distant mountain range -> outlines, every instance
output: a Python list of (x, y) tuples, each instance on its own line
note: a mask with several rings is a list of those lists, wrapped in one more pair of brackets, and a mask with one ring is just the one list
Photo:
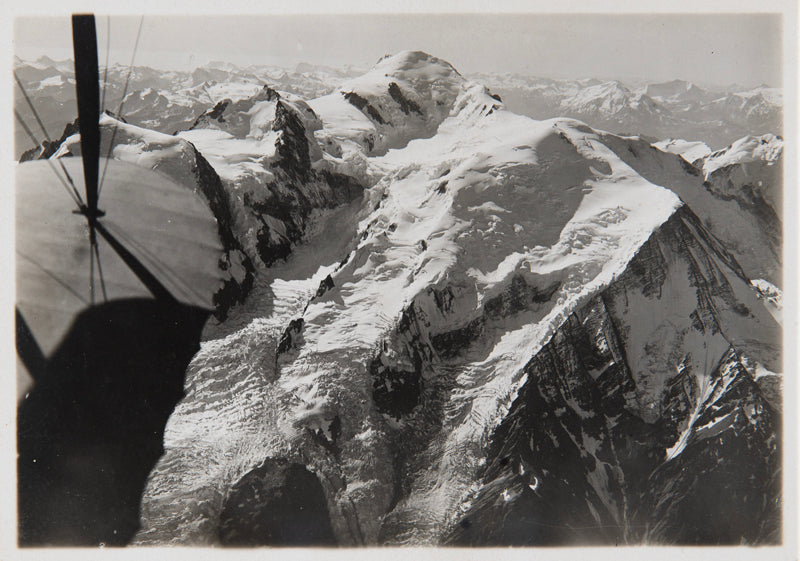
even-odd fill
[[(737, 86), (710, 90), (682, 80), (631, 86), (619, 81), (581, 80), (556, 80), (517, 74), (469, 74), (470, 79), (485, 85), (501, 96), (509, 110), (538, 119), (560, 116), (579, 119), (595, 127), (619, 134), (643, 134), (656, 140), (679, 139), (704, 142), (712, 149), (719, 149), (746, 135), (782, 132), (783, 102), (781, 89), (764, 86), (748, 89)], [(309, 99), (329, 93), (346, 80), (363, 73), (362, 69), (348, 66), (340, 69), (303, 63), (292, 69), (269, 66), (239, 66), (222, 62), (213, 62), (190, 71), (163, 71), (141, 66), (134, 67), (128, 79), (128, 68), (119, 64), (108, 67), (105, 108), (115, 113), (119, 107), (125, 83), (129, 80), (122, 116), (127, 122), (169, 134), (187, 128), (209, 107), (224, 99), (242, 99), (253, 95), (264, 85)], [(72, 62), (42, 57), (33, 62), (14, 58), (15, 71), (33, 101), (51, 136), (57, 136), (76, 116)], [(34, 145), (21, 128), (15, 130), (16, 156)], [(17, 95), (14, 105), (22, 115), (30, 115), (22, 97)]]
[(683, 80), (631, 86), (619, 81), (581, 80), (556, 80), (516, 74), (474, 74), (472, 78), (485, 84), (501, 96), (510, 110), (539, 119), (560, 116), (577, 118), (593, 126), (619, 134), (642, 134), (658, 139), (674, 138), (704, 142), (714, 149), (719, 149), (748, 134), (780, 133), (782, 129), (783, 101), (781, 90), (764, 85), (748, 89), (738, 86), (709, 90)]
[[(335, 69), (318, 65), (300, 64), (292, 70), (271, 66), (250, 66), (242, 68), (228, 63), (214, 62), (190, 71), (163, 71), (137, 65), (129, 72), (128, 67), (116, 64), (100, 71), (101, 77), (107, 80), (104, 96), (106, 109), (115, 114), (121, 105), (123, 117), (127, 122), (168, 134), (187, 128), (209, 107), (226, 98), (241, 99), (251, 96), (267, 84), (276, 89), (310, 98), (328, 93), (344, 80), (360, 73), (353, 68)], [(33, 102), (51, 138), (57, 138), (66, 125), (76, 119), (74, 71), (72, 61), (54, 61), (46, 56), (33, 61), (14, 60), (14, 70)], [(15, 129), (15, 151), (17, 156), (34, 145), (20, 126)], [(33, 125), (34, 121), (24, 99), (17, 90), (14, 103), (17, 110)], [(36, 135), (42, 135), (41, 131), (31, 125)], [(129, 86), (122, 100), (126, 80)]]

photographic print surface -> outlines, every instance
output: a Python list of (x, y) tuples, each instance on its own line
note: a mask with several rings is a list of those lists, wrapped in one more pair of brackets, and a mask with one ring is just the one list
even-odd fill
[(15, 21), (14, 95), (16, 172), (18, 537), (19, 546), (449, 546), (780, 545), (784, 543), (783, 436), (783, 25), (782, 14), (437, 14), (108, 17), (18, 17)]

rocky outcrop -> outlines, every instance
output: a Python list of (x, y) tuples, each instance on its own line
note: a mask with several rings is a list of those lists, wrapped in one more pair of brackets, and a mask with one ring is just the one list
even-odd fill
[(226, 122), (224, 116), (223, 117), (225, 111), (228, 107), (232, 103), (230, 99), (224, 99), (224, 100), (217, 102), (212, 109), (198, 116), (190, 128), (191, 129), (208, 127), (210, 125), (215, 121), (221, 124)]
[(19, 159), (20, 163), (27, 161), (38, 159), (45, 159), (49, 158), (56, 153), (59, 148), (68, 137), (78, 133), (78, 119), (76, 118), (74, 122), (68, 123), (65, 127), (61, 137), (53, 141), (43, 140), (39, 147), (32, 148), (24, 152)]
[(389, 85), (388, 91), (391, 97), (399, 104), (402, 111), (407, 115), (412, 111), (418, 115), (423, 116), (422, 110), (418, 104), (405, 96), (396, 82), (391, 82)]
[(355, 92), (341, 92), (345, 99), (351, 104), (360, 110), (365, 112), (368, 116), (378, 123), (383, 125), (390, 124), (382, 116), (379, 111), (364, 98), (359, 95)]
[[(276, 179), (266, 185), (260, 193), (246, 192), (241, 200), (247, 212), (260, 224), (255, 231), (255, 246), (258, 257), (264, 265), (270, 266), (280, 259), (285, 259), (292, 251), (292, 246), (302, 239), (309, 219), (314, 211), (332, 208), (351, 201), (361, 195), (362, 187), (351, 178), (343, 175), (327, 172), (318, 173), (307, 168), (299, 168), (295, 165), (302, 156), (293, 156), (285, 161), (287, 168), (280, 164), (273, 168)], [(301, 184), (296, 183), (303, 174), (308, 178)], [(241, 232), (245, 237), (251, 234)]]
[[(705, 227), (725, 244), (750, 278), (763, 278), (778, 286), (782, 283), (782, 244), (781, 193), (783, 181), (781, 159), (743, 162), (720, 167), (704, 175), (701, 160), (692, 165), (678, 155), (661, 152), (644, 139), (602, 135), (601, 140), (638, 173), (655, 184), (666, 185), (683, 199), (703, 222)], [(712, 158), (720, 154), (716, 153), (707, 157)]]
[[(780, 543), (780, 429), (777, 416), (745, 366), (746, 342), (739, 340), (732, 315), (749, 324), (769, 323), (762, 313), (753, 315), (752, 301), (741, 301), (742, 272), (729, 257), (719, 252), (694, 216), (684, 207), (647, 242), (618, 279), (569, 317), (525, 368), (526, 380), (505, 418), (492, 435), (480, 488), (445, 539), (449, 544), (540, 545), (622, 543), (699, 544)], [(642, 341), (637, 315), (646, 315), (649, 328), (658, 333), (659, 317), (667, 318), (681, 338), (661, 347), (655, 338), (645, 342), (646, 355), (637, 348)], [(695, 291), (690, 302), (677, 303), (673, 287), (684, 274)], [(777, 349), (779, 329), (767, 327)]]
[[(315, 211), (332, 208), (360, 196), (363, 187), (352, 178), (329, 170), (327, 166), (315, 166), (323, 157), (313, 132), (322, 125), (313, 110), (303, 101), (289, 94), (283, 94), (266, 85), (253, 96), (237, 101), (224, 100), (198, 118), (191, 129), (219, 129), (227, 133), (208, 142), (209, 158), (225, 178), (223, 187), (230, 199), (232, 231), (247, 253), (267, 267), (291, 254), (293, 245), (302, 239), (309, 219)], [(228, 162), (226, 143), (243, 141), (251, 150), (251, 160)], [(205, 149), (199, 137), (200, 151)], [(214, 153), (221, 148), (221, 154)]]
[(225, 251), (219, 262), (219, 268), (227, 273), (227, 279), (214, 295), (215, 315), (218, 320), (223, 321), (233, 305), (242, 303), (251, 290), (254, 282), (255, 270), (252, 260), (244, 251), (240, 242), (233, 232), (234, 222), (230, 199), (218, 175), (198, 150), (193, 145), (194, 163), (192, 170), (196, 178), (198, 188), (207, 201), (217, 221), (219, 237)]
[(289, 109), (285, 103), (277, 101), (275, 108), (275, 118), (272, 126), (273, 130), (280, 134), (276, 142), (277, 161), (273, 162), (273, 166), (280, 167), (287, 172), (293, 180), (306, 180), (311, 170), (311, 161), (309, 153), (309, 145), (304, 125), (295, 111)]
[[(251, 190), (244, 193), (241, 202), (250, 217), (241, 227), (245, 228), (253, 218), (259, 225), (255, 230), (254, 244), (259, 258), (267, 266), (287, 257), (292, 251), (291, 247), (302, 239), (309, 219), (314, 211), (329, 209), (354, 200), (361, 195), (363, 188), (356, 180), (349, 176), (325, 170), (319, 171), (312, 166), (308, 134), (303, 122), (295, 109), (279, 100), (275, 107), (275, 119), (271, 128), (279, 134), (275, 142), (276, 156), (269, 164), (274, 178), (257, 190)], [(253, 234), (242, 231), (239, 236), (245, 238)]]
[(326, 504), (323, 488), (318, 478), (302, 465), (278, 459), (265, 461), (262, 465), (246, 474), (231, 490), (223, 504), (219, 525), (219, 540), (222, 545), (239, 547), (246, 546), (319, 546), (336, 544)]

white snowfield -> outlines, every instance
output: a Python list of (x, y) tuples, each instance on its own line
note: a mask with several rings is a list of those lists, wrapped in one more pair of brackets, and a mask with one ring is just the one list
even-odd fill
[[(634, 146), (633, 141), (599, 132), (573, 119), (534, 120), (511, 113), (484, 86), (466, 80), (447, 63), (421, 52), (405, 52), (385, 59), (365, 75), (345, 83), (335, 93), (307, 102), (318, 122), (295, 100), (306, 125), (315, 167), (350, 173), (370, 182), (361, 201), (319, 215), (317, 226), (285, 262), (261, 271), (255, 292), (225, 323), (214, 328), (187, 371), (186, 396), (170, 419), (164, 436), (165, 453), (149, 480), (142, 506), (142, 527), (136, 543), (215, 543), (214, 519), (233, 484), (268, 457), (280, 457), (306, 465), (323, 481), (335, 535), (346, 544), (397, 543), (434, 544), (474, 491), (488, 438), (503, 417), (524, 380), (523, 368), (568, 316), (621, 276), (641, 246), (684, 204), (670, 186), (652, 183), (620, 157), (619, 146)], [(670, 325), (687, 323), (696, 298), (682, 265), (664, 287), (673, 303), (647, 301), (629, 314), (631, 344), (645, 354), (630, 357), (645, 379), (632, 407), (645, 413), (660, 397), (666, 379), (691, 365), (703, 385), (730, 344), (720, 335), (706, 338), (692, 331), (668, 350), (664, 338)], [(142, 162), (157, 150), (162, 167), (182, 158), (187, 140), (195, 145), (232, 189), (254, 189), (270, 175), (266, 164), (274, 154), (274, 102), (260, 102), (247, 111), (245, 133), (203, 128), (171, 137), (120, 124), (118, 133), (131, 135), (113, 151), (116, 158)], [(445, 388), (440, 417), (420, 406), (404, 417), (378, 412), (373, 401), (372, 362), (393, 370), (414, 371), (409, 349), (429, 345), (432, 337), (464, 328), (487, 314), (485, 305), (503, 295), (521, 277), (529, 287), (552, 295), (519, 311), (487, 319), (482, 337), (451, 356), (426, 356), (420, 373), (426, 388)], [(419, 439), (417, 470), (409, 474), (408, 493), (385, 519), (395, 493), (391, 440), (410, 433)], [(305, 325), (290, 351), (277, 355), (276, 344), (291, 320), (302, 317)], [(732, 330), (752, 355), (763, 351), (747, 323)], [(744, 280), (734, 290), (751, 308), (761, 304)], [(752, 320), (759, 330), (772, 319), (762, 305)], [(336, 439), (337, 461), (314, 439)], [(751, 356), (753, 363), (774, 372), (780, 368), (759, 356)], [(315, 298), (320, 282), (330, 274), (334, 286)], [(644, 352), (646, 344), (660, 341), (655, 358)], [(338, 416), (342, 433), (334, 435), (331, 428)], [(680, 441), (670, 453), (680, 454)]]
[(730, 165), (751, 163), (755, 162), (771, 164), (777, 161), (782, 154), (784, 141), (773, 133), (759, 136), (747, 136), (736, 141), (726, 148), (709, 155), (704, 159), (703, 170), (707, 176), (719, 169)]
[(676, 154), (682, 156), (687, 162), (692, 163), (699, 159), (711, 154), (712, 150), (704, 142), (698, 141), (689, 141), (681, 139), (668, 139), (653, 143), (653, 146), (665, 152)]

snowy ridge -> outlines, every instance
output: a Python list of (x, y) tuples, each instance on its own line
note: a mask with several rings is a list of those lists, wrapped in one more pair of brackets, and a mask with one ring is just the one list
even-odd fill
[(667, 139), (651, 144), (655, 147), (662, 151), (679, 155), (683, 157), (687, 162), (692, 163), (711, 154), (711, 150), (704, 142), (696, 141), (688, 141), (680, 139)]
[(626, 118), (630, 118), (629, 110), (639, 113), (638, 118), (644, 120), (657, 118), (661, 110), (653, 99), (644, 93), (633, 92), (619, 82), (613, 81), (580, 89), (574, 96), (561, 101), (562, 114), (589, 115), (599, 115), (607, 119), (623, 114)]
[[(708, 517), (709, 506), (685, 507), (685, 499), (703, 491), (682, 491), (700, 478), (708, 486), (720, 485), (714, 470), (704, 471), (695, 458), (709, 454), (731, 479), (751, 485), (773, 498), (772, 477), (776, 473), (773, 411), (754, 381), (760, 370), (744, 357), (771, 362), (779, 346), (780, 330), (760, 304), (730, 257), (722, 253), (688, 208), (684, 206), (641, 247), (622, 275), (573, 313), (525, 367), (527, 379), (491, 441), (480, 484), (474, 487), (455, 519), (447, 541), (454, 544), (511, 544), (520, 545), (629, 542), (690, 543), (709, 528), (663, 523), (663, 517)], [(728, 527), (712, 531), (718, 540), (759, 540), (775, 534), (776, 526), (760, 526), (768, 516), (762, 506), (748, 512), (748, 521), (737, 521), (735, 533)], [(716, 450), (723, 442), (755, 455), (744, 468), (736, 459), (727, 465)], [(717, 500), (721, 514), (732, 505)]]
[[(482, 486), (477, 478), (486, 462), (487, 447), (529, 377), (527, 366), (571, 316), (620, 283), (658, 231), (676, 221), (695, 238), (705, 240), (699, 221), (681, 218), (684, 207), (666, 177), (690, 190), (696, 176), (680, 165), (654, 184), (647, 160), (631, 156), (640, 140), (615, 137), (569, 119), (535, 121), (510, 113), (482, 87), (466, 81), (447, 64), (421, 53), (404, 53), (384, 60), (370, 73), (309, 104), (323, 124), (315, 133), (328, 165), (355, 170), (374, 181), (362, 204), (338, 212), (337, 229), (329, 222), (308, 243), (338, 248), (338, 252), (317, 256), (319, 267), (304, 270), (297, 255), (270, 270), (257, 290), (259, 304), (234, 321), (243, 327), (225, 338), (207, 342), (190, 368), (187, 397), (170, 420), (165, 437), (166, 454), (148, 485), (140, 543), (214, 543), (214, 521), (236, 481), (269, 457), (305, 465), (322, 481), (335, 538), (341, 543), (438, 543)], [(695, 299), (688, 273), (664, 263), (669, 289), (687, 302), (650, 330), (646, 306), (664, 307), (651, 293), (639, 304), (631, 302), (627, 346), (635, 388), (626, 405), (635, 416), (651, 421), (664, 415), (660, 404), (676, 371), (693, 372), (701, 385), (733, 341), (759, 364), (768, 365), (771, 348), (734, 329), (730, 341), (715, 337), (703, 353), (704, 337), (685, 340), (685, 352), (674, 362), (664, 330), (678, 321), (690, 324)], [(618, 500), (601, 492), (610, 474), (600, 471), (588, 478), (610, 513)], [(722, 266), (741, 270), (715, 241), (703, 241), (694, 252), (722, 252)], [(739, 280), (733, 298), (744, 298), (748, 307), (761, 305), (746, 280)], [(666, 363), (647, 361), (647, 336), (661, 344)], [(197, 471), (195, 457), (215, 457), (216, 471)], [(674, 245), (681, 238), (668, 227), (658, 243)], [(191, 496), (215, 496), (201, 507)], [(773, 321), (762, 305), (758, 321)], [(345, 97), (346, 92), (358, 95), (356, 104)], [(388, 91), (394, 83), (402, 95)], [(185, 474), (179, 482), (169, 474)], [(511, 504), (515, 490), (505, 494)], [(726, 316), (713, 321), (734, 322)]]
[[(225, 100), (197, 118), (192, 129), (168, 135), (119, 121), (105, 113), (101, 118), (102, 139), (100, 151), (113, 157), (162, 172), (192, 189), (213, 192), (205, 195), (216, 202), (215, 212), (233, 247), (241, 251), (222, 265), (237, 278), (241, 277), (244, 262), (258, 260), (267, 265), (291, 253), (291, 245), (302, 238), (307, 218), (315, 211), (340, 204), (360, 195), (361, 187), (352, 179), (315, 165), (321, 161), (321, 153), (312, 132), (321, 125), (313, 111), (305, 102), (289, 94), (283, 94), (265, 86), (255, 94), (237, 102)], [(63, 157), (80, 153), (79, 134), (66, 139), (53, 157)], [(241, 300), (249, 288), (238, 292), (237, 301)], [(252, 286), (252, 269), (245, 286)]]
[[(347, 79), (359, 73), (352, 68), (335, 69), (319, 66), (301, 65), (293, 71), (277, 67), (258, 65), (241, 68), (233, 65), (213, 63), (190, 72), (156, 70), (140, 66), (130, 69), (125, 65), (114, 64), (101, 71), (107, 82), (105, 89), (106, 108), (115, 112), (122, 106), (124, 118), (130, 123), (168, 134), (188, 128), (207, 107), (225, 99), (237, 101), (251, 97), (267, 84), (278, 90), (310, 98), (328, 93)], [(60, 130), (75, 119), (75, 86), (72, 60), (56, 61), (43, 57), (33, 62), (14, 59), (15, 72), (21, 80), (50, 133)], [(30, 140), (19, 126), (15, 132), (16, 153), (21, 154), (30, 147)], [(129, 85), (124, 101), (122, 98), (126, 81)], [(21, 111), (25, 100), (16, 99)]]
[[(725, 149), (715, 152), (694, 163), (702, 168), (711, 191), (721, 197), (732, 199), (761, 218), (762, 228), (778, 241), (782, 239), (781, 229), (783, 209), (783, 171), (782, 166), (783, 138), (772, 134), (757, 137), (748, 136), (738, 140)], [(751, 276), (756, 277), (762, 276), (774, 283), (780, 283), (780, 273), (767, 270), (766, 275), (759, 271), (752, 271)], [(780, 253), (779, 248), (773, 252)]]
[(703, 170), (707, 176), (720, 168), (732, 165), (756, 162), (764, 162), (768, 164), (773, 164), (781, 157), (783, 149), (783, 141), (780, 137), (773, 134), (767, 134), (760, 136), (747, 136), (736, 141), (726, 148), (709, 155), (703, 159)]
[(653, 183), (669, 187), (699, 216), (709, 230), (722, 241), (750, 278), (762, 278), (780, 286), (782, 273), (781, 258), (782, 230), (779, 201), (782, 188), (781, 166), (764, 160), (725, 167), (707, 177), (702, 173), (701, 160), (689, 165), (685, 158), (659, 150), (643, 137), (625, 137), (603, 134), (602, 138), (625, 162)]

